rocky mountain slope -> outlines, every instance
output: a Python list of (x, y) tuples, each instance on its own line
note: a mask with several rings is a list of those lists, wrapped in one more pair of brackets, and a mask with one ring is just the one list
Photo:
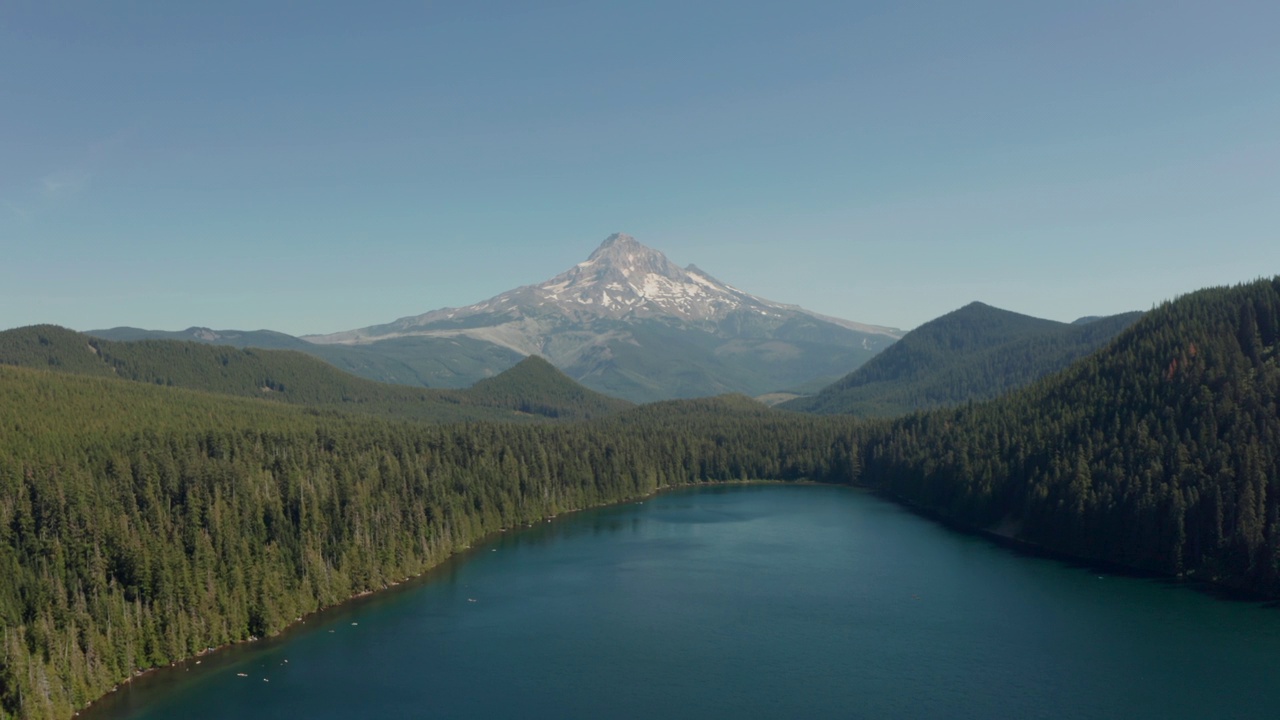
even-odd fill
[(692, 265), (682, 268), (624, 233), (611, 235), (583, 262), (542, 283), (521, 287), (464, 308), (446, 308), (380, 325), (304, 339), (317, 345), (376, 349), (380, 344), (411, 339), (478, 341), (524, 355), (541, 355), (589, 388), (634, 400), (643, 401), (736, 392), (757, 394), (826, 377), (838, 377), (858, 367), (902, 335), (898, 330), (831, 318), (798, 307), (759, 298), (720, 281)]

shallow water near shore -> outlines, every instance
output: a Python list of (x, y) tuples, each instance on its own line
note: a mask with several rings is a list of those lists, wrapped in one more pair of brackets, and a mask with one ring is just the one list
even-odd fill
[(1273, 669), (1280, 665), (1280, 610), (1258, 603), (1224, 601), (1161, 581), (1117, 576), (1018, 553), (938, 525), (866, 492), (840, 487), (762, 485), (702, 488), (665, 493), (639, 503), (584, 512), (495, 538), (410, 584), (316, 616), (279, 638), (230, 648), (126, 684), (81, 718), (160, 718), (771, 718), (792, 717), (867, 718), (1270, 717), (1280, 702)]

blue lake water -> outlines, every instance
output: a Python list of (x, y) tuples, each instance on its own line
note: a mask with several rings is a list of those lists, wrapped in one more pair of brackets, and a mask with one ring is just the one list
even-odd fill
[(280, 638), (224, 651), (127, 685), (86, 715), (95, 718), (502, 718), (1267, 718), (1280, 714), (1280, 610), (1257, 603), (1226, 601), (1158, 580), (1123, 577), (1013, 552), (974, 536), (956, 533), (863, 491), (840, 487), (764, 485), (697, 489), (666, 493), (645, 502), (581, 513), (500, 537), (447, 563), (418, 582), (319, 615)]

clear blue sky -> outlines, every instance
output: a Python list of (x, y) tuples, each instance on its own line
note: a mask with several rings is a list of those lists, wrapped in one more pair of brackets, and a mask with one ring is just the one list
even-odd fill
[(973, 300), (1056, 320), (1142, 308), (1198, 288), (1280, 274), (1280, 2), (776, 2), (61, 3), (17, 1), (0, 4), (0, 328), (50, 321), (81, 330), (122, 325), (175, 330), (192, 325), (305, 333), (338, 331), (480, 300), (515, 286), (541, 281), (581, 260), (609, 234), (619, 230), (749, 292), (853, 320), (910, 328)]

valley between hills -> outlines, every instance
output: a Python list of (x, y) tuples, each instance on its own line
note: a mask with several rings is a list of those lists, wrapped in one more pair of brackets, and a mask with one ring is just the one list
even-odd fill
[[(626, 235), (614, 235), (584, 262), (555, 278), (478, 303), (323, 337), (298, 339), (274, 332), (113, 330), (82, 333), (45, 324), (0, 332), (0, 570), (0, 617), (6, 630), (0, 674), (0, 716), (66, 718), (141, 669), (163, 666), (212, 647), (277, 633), (297, 618), (421, 573), (485, 535), (573, 510), (638, 498), (672, 486), (760, 479), (857, 484), (964, 528), (996, 532), (1063, 555), (1280, 598), (1280, 277), (1193, 292), (1144, 312), (1059, 323), (973, 303), (908, 332), (826, 317), (747, 294), (693, 267), (680, 269)], [(795, 398), (770, 408), (751, 396), (788, 389)]]

